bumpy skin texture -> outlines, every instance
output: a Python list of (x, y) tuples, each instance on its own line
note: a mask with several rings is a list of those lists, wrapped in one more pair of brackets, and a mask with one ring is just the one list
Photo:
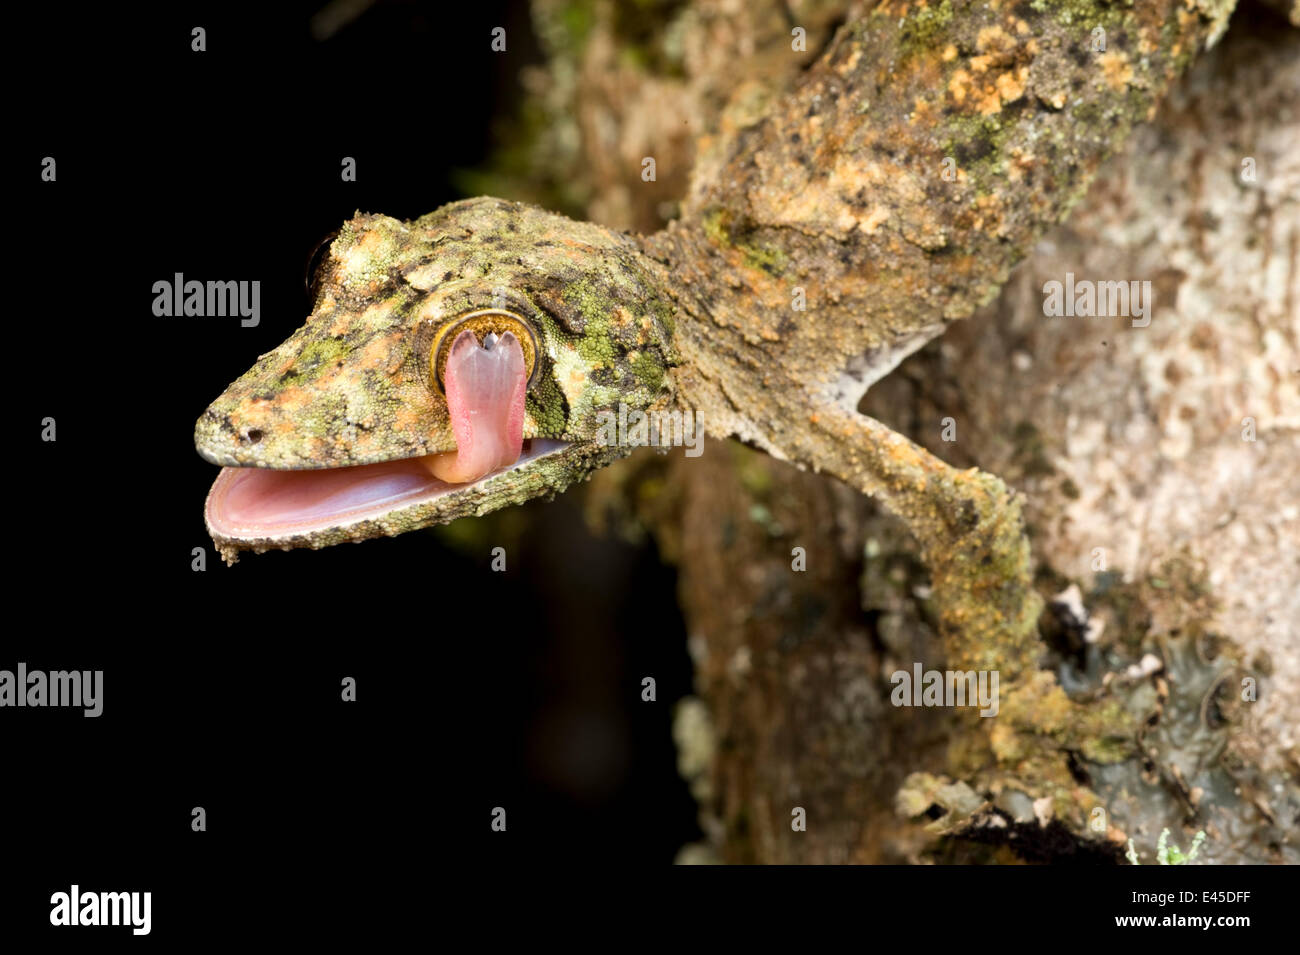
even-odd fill
[(425, 504), (407, 507), (377, 519), (315, 533), (253, 540), (213, 538), (230, 562), (240, 550), (321, 546), (398, 533), (558, 492), (628, 450), (596, 444), (596, 412), (625, 403), (629, 409), (653, 409), (671, 400), (670, 369), (679, 361), (672, 344), (673, 310), (653, 291), (661, 279), (625, 236), (516, 203), (484, 198), (454, 203), (411, 223), (361, 213), (345, 225), (331, 246), (315, 307), (306, 324), (275, 350), (265, 355), (204, 412), (196, 427), (196, 446), (206, 459), (220, 465), (296, 469), (352, 466), (455, 450), (445, 397), (429, 381), (429, 353), (436, 329), (461, 314), (483, 308), (504, 307), (529, 320), (538, 337), (538, 366), (526, 401), (524, 437), (573, 441), (569, 448)]
[[(1038, 666), (1056, 673), (1068, 699), (1045, 672), (1021, 683), (995, 720), (935, 727), (944, 714), (887, 705), (890, 657), (938, 662), (948, 654), (932, 642), (930, 581), (903, 529), (839, 487), (731, 444), (709, 444), (702, 458), (643, 456), (602, 472), (587, 504), (604, 525), (631, 532), (650, 525), (664, 557), (677, 564), (700, 702), (684, 705), (675, 729), (711, 842), (731, 862), (899, 862), (910, 858), (907, 824), (884, 811), (908, 771), (950, 772), (980, 813), (947, 818), (941, 831), (965, 833), (925, 849), (948, 861), (1013, 857), (1121, 862), (1126, 837), (1150, 860), (1162, 827), (1183, 847), (1204, 826), (1203, 861), (1277, 861), (1279, 845), (1293, 859), (1295, 845), (1277, 838), (1295, 818), (1294, 786), (1250, 785), (1249, 773), (1231, 772), (1227, 787), (1211, 762), (1225, 735), (1253, 742), (1253, 724), (1206, 730), (1200, 710), (1208, 688), (1155, 641), (1213, 627), (1196, 585), (1153, 560), (1132, 565), (1152, 583), (1118, 586), (1119, 573), (1101, 573), (1096, 594), (1082, 577), (1085, 604), (1107, 623), (1101, 643), (1088, 648), (1102, 662), (1083, 693), (1076, 668), (1057, 658), (1056, 608), (1041, 615)], [(1084, 203), (1086, 261), (1053, 249), (1066, 233), (1052, 228), (1001, 306), (1019, 316), (1013, 328), (985, 318), (955, 329), (863, 404), (902, 431), (935, 434), (941, 414), (957, 414), (961, 438), (942, 455), (1005, 474), (1029, 494), (1039, 590), (1045, 597), (1063, 590), (1095, 544), (1123, 531), (1169, 547), (1179, 536), (1168, 520), (1141, 521), (1152, 483), (1122, 473), (1105, 480), (1105, 445), (1082, 459), (1071, 437), (1091, 427), (1107, 430), (1114, 461), (1145, 456), (1117, 426), (1157, 404), (1161, 440), (1230, 424), (1247, 380), (1254, 395), (1285, 388), (1285, 362), (1273, 357), (1284, 381), (1259, 370), (1258, 335), (1263, 305), (1282, 303), (1288, 246), (1276, 197), (1287, 192), (1280, 155), (1261, 154), (1262, 140), (1285, 141), (1287, 104), (1267, 92), (1287, 54), (1277, 51), (1251, 75), (1230, 78), (1201, 68), (1192, 84), (1203, 98), (1177, 123), (1145, 130), (1133, 160), (1102, 167)], [(580, 87), (549, 116), (601, 134), (600, 143), (641, 143), (615, 158), (657, 156), (661, 186), (683, 166), (666, 147), (686, 116), (705, 116), (696, 129), (728, 130), (708, 116), (709, 94), (721, 87), (778, 85), (783, 62), (796, 76), (804, 64), (789, 52), (788, 30), (768, 40), (753, 1), (740, 10), (725, 0), (690, 0), (652, 41), (624, 29), (616, 13), (582, 55)], [(1227, 374), (1228, 411), (1209, 412), (1195, 374), (1151, 391), (1112, 347), (1084, 357), (1108, 332), (1044, 322), (1040, 287), (1072, 266), (1076, 274), (1156, 276), (1175, 265), (1222, 293), (1209, 311), (1215, 361)], [(1121, 524), (1051, 520), (1053, 477), (1026, 479), (1026, 470), (1068, 456), (1085, 497), (1106, 497)], [(1125, 350), (1144, 349), (1159, 378), (1162, 352), (1194, 327), (1185, 285), (1172, 315), (1173, 291), (1157, 288), (1157, 322), (1125, 336)], [(621, 213), (628, 167), (619, 177), (597, 170), (589, 214), (608, 224), (657, 230), (655, 198), (632, 184), (635, 217)], [(1286, 597), (1259, 598), (1273, 578), (1237, 568), (1214, 585), (1262, 619)], [(1264, 197), (1222, 186), (1246, 152), (1270, 170)], [(898, 802), (921, 836), (942, 796), (910, 789)], [(1259, 515), (1290, 501), (1260, 489), (1244, 518), (1257, 542), (1269, 533)], [(806, 833), (788, 832), (788, 807), (771, 795), (795, 790), (817, 824)], [(686, 84), (704, 108), (678, 109), (679, 95), (655, 112), (640, 108), (674, 83)], [(1123, 675), (1149, 651), (1163, 657), (1170, 672), (1135, 681)], [(1275, 294), (1239, 292), (1222, 271), (1230, 260)], [(1196, 512), (1194, 487), (1186, 509), (1171, 499), (1183, 527), (1213, 524), (1220, 512)], [(715, 73), (691, 58), (691, 41), (727, 60)], [(811, 543), (806, 572), (790, 573), (789, 545)], [(1179, 257), (1176, 235), (1203, 236), (1199, 254)], [(1262, 243), (1243, 242), (1233, 220), (1254, 221)], [(808, 25), (808, 3), (769, 4)], [(1259, 244), (1272, 251), (1270, 282), (1259, 281)], [(1172, 704), (1153, 714), (1150, 697), (1167, 682)], [(587, 0), (535, 0), (534, 7), (586, 8)], [(1250, 15), (1232, 25), (1229, 45), (1250, 34)], [(1275, 813), (1279, 826), (1259, 825), (1250, 804)], [(739, 127), (751, 126), (776, 101), (769, 95)], [(1268, 442), (1269, 469), (1285, 468), (1276, 440)], [(1263, 638), (1249, 626), (1227, 630), (1236, 641)], [(1118, 231), (1135, 244), (1104, 258)], [(1275, 704), (1284, 686), (1276, 677), (1260, 697)], [(1248, 465), (1239, 475), (1242, 489), (1265, 473)], [(1017, 348), (1033, 358), (1032, 374), (1011, 358)], [(1202, 410), (1191, 422), (1176, 413), (1185, 401)], [(1206, 790), (1198, 814), (1186, 809), (1198, 786)], [(628, 62), (646, 63), (638, 93)], [(1025, 438), (1017, 424), (1030, 418), (1042, 432)], [(1055, 534), (1084, 556), (1064, 559)], [(1099, 807), (1112, 824), (1104, 833), (1094, 828)], [(761, 69), (743, 62), (740, 52), (753, 47)], [(685, 55), (661, 64), (684, 36)], [(1017, 641), (1006, 648), (1014, 656), (1034, 644)], [(1278, 555), (1261, 541), (1263, 564)], [(1188, 766), (1204, 756), (1205, 778)], [(560, 89), (567, 66), (552, 66)], [(819, 321), (820, 307), (795, 319)], [(720, 28), (739, 31), (724, 46)], [(1076, 427), (1061, 419), (1083, 409)]]
[[(973, 665), (995, 658), (1018, 672), (1032, 661), (1037, 608), (1017, 503), (996, 477), (953, 469), (854, 409), (861, 392), (916, 348), (990, 298), (1034, 238), (1067, 211), (1103, 158), (1142, 120), (1201, 43), (1221, 31), (1232, 3), (1159, 0), (1131, 8), (1083, 2), (883, 3), (853, 17), (793, 91), (704, 149), (682, 220), (639, 242), (517, 204), (478, 199), (446, 207), (408, 226), (383, 217), (360, 217), (334, 243), (323, 294), (308, 325), (230, 388), (200, 420), (195, 440), (215, 463), (302, 468), (373, 462), (453, 448), (445, 408), (421, 382), (417, 322), (489, 305), (496, 290), (541, 322), (552, 368), (528, 403), (525, 434), (591, 440), (593, 412), (622, 400), (634, 407), (673, 403), (695, 411), (709, 434), (745, 438), (774, 455), (831, 474), (880, 499), (907, 522), (931, 564), (945, 628), (958, 643), (954, 662)], [(461, 516), (466, 489), (399, 523), (402, 530)], [(297, 540), (251, 543), (254, 547), (334, 544), (338, 531)], [(494, 480), (521, 487), (540, 462)], [(1106, 29), (1109, 53), (1090, 52), (1094, 27)], [(389, 532), (360, 524), (343, 540)], [(955, 182), (940, 176), (947, 157), (957, 160)], [(805, 290), (807, 311), (791, 307), (796, 287)]]
[[(901, 357), (990, 300), (1042, 229), (1064, 218), (1103, 160), (1123, 142), (1134, 124), (1149, 119), (1160, 96), (1219, 22), (1202, 16), (1187, 2), (1159, 0), (1134, 5), (1036, 2), (944, 3), (885, 2), (844, 28), (794, 91), (709, 151), (697, 168), (683, 219), (647, 241), (651, 251), (672, 265), (686, 310), (700, 320), (683, 324), (683, 342), (699, 368), (692, 395), (709, 404), (708, 418), (780, 450), (786, 426), (772, 416), (760, 394), (789, 382), (831, 400), (853, 399)], [(1107, 53), (1092, 53), (1092, 29), (1106, 30)], [(805, 291), (807, 312), (791, 307), (796, 285)], [(954, 182), (943, 178), (945, 160), (953, 160)]]
[(576, 222), (519, 204), (489, 198), (454, 203), (408, 224), (385, 216), (357, 214), (332, 243), (314, 310), (303, 327), (260, 360), (205, 411), (196, 428), (196, 443), (205, 458), (221, 465), (285, 468), (342, 467), (455, 450), (446, 401), (428, 382), (429, 349), (437, 326), (463, 313), (500, 304), (530, 320), (539, 334), (542, 363), (527, 400), (524, 436), (584, 441), (594, 433), (593, 411), (620, 399), (643, 409), (664, 389), (667, 370), (677, 360), (671, 346), (672, 311), (652, 295), (637, 252), (628, 240), (593, 225)]
[[(850, 22), (792, 91), (712, 146), (700, 161), (682, 219), (645, 241), (646, 249), (670, 269), (673, 297), (681, 309), (679, 389), (712, 434), (740, 436), (778, 457), (831, 474), (878, 499), (904, 520), (920, 544), (934, 581), (938, 614), (951, 645), (951, 661), (963, 667), (1001, 666), (1006, 680), (1030, 669), (1038, 649), (1034, 626), (1041, 604), (1034, 592), (1018, 502), (998, 478), (974, 471), (960, 472), (855, 410), (863, 391), (910, 353), (990, 300), (1036, 237), (1067, 214), (1100, 164), (1154, 108), (1198, 48), (1222, 30), (1232, 6), (1160, 0), (1131, 7), (1083, 3), (944, 3), (882, 2)], [(1093, 29), (1105, 29), (1107, 53), (1092, 52)], [(805, 294), (806, 312), (793, 307), (796, 288)], [(946, 158), (955, 160), (951, 182), (942, 175)]]
[[(753, 90), (701, 144), (693, 186), (679, 221), (654, 236), (636, 240), (515, 205), (479, 200), (450, 206), (405, 228), (391, 220), (361, 216), (333, 247), (325, 291), (311, 322), (332, 322), (342, 346), (332, 367), (317, 356), (327, 337), (309, 326), (232, 387), (200, 425), (199, 444), (218, 462), (284, 467), (326, 467), (451, 449), (444, 405), (421, 389), (419, 348), (412, 320), (427, 298), (442, 303), (441, 315), (488, 304), (497, 286), (564, 332), (549, 345), (551, 391), (530, 399), (525, 434), (590, 439), (589, 412), (618, 400), (693, 409), (712, 436), (738, 436), (779, 458), (829, 473), (879, 499), (905, 522), (926, 556), (948, 666), (1001, 672), (1004, 716), (991, 730), (962, 733), (951, 763), (983, 789), (1012, 791), (1027, 777), (1075, 832), (1101, 800), (1075, 779), (1065, 753), (1077, 750), (1096, 765), (1100, 794), (1110, 799), (1108, 768), (1126, 764), (1138, 708), (1074, 703), (1039, 662), (1038, 608), (1018, 502), (994, 476), (954, 468), (855, 410), (862, 391), (909, 353), (991, 298), (1034, 240), (1067, 213), (1106, 155), (1118, 147), (1200, 46), (1221, 33), (1232, 2), (1161, 0), (1129, 5), (1080, 0), (962, 3), (944, 2), (858, 4), (831, 45), (784, 97)], [(259, 546), (316, 546), (411, 529), (557, 492), (623, 452), (587, 442), (449, 497), (362, 525)], [(304, 365), (283, 403), (266, 391), (297, 363)], [(1095, 27), (1107, 31), (1107, 54), (1090, 50)], [(565, 343), (580, 358), (556, 369)], [(792, 307), (796, 288), (806, 295), (806, 312)], [(217, 541), (228, 557), (246, 542)], [(941, 175), (949, 158), (956, 178)]]

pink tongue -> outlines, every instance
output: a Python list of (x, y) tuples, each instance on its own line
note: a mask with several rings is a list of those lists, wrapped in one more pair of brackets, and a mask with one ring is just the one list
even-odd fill
[(508, 332), (498, 338), (491, 336), (481, 347), (472, 331), (465, 330), (453, 342), (445, 371), (445, 391), (457, 448), (455, 452), (428, 456), (425, 460), (431, 472), (440, 479), (452, 483), (468, 483), (514, 463), (521, 454), (526, 378), (522, 349), (515, 336)]

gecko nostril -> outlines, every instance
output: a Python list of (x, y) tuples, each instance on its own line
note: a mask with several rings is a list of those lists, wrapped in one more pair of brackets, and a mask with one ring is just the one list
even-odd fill
[(263, 432), (258, 429), (250, 429), (244, 436), (247, 441), (252, 444), (257, 444), (262, 440)]

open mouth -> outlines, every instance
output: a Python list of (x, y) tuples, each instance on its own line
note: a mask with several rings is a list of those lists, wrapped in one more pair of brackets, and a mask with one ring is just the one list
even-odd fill
[(302, 538), (323, 531), (335, 531), (369, 521), (381, 521), (412, 508), (430, 510), (438, 499), (466, 491), (568, 446), (567, 442), (542, 439), (522, 439), (528, 368), (520, 341), (512, 331), (488, 332), (481, 343), (472, 329), (461, 330), (451, 345), (444, 369), (445, 395), (455, 438), (453, 451), (347, 467), (292, 469), (224, 467), (207, 497), (206, 519), (214, 538), (249, 545)]
[(372, 519), (399, 509), (423, 505), (441, 497), (471, 488), (570, 446), (568, 442), (541, 438), (523, 440), (519, 457), (514, 462), (467, 483), (453, 483), (440, 479), (431, 471), (433, 455), (350, 467), (302, 470), (276, 470), (264, 468), (223, 468), (208, 495), (205, 514), (210, 531), (229, 540), (260, 540), (292, 537)]

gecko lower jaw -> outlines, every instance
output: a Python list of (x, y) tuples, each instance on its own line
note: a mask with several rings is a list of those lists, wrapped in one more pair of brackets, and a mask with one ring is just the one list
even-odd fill
[(538, 438), (525, 440), (518, 460), (468, 483), (451, 483), (440, 479), (431, 472), (431, 455), (349, 467), (302, 470), (283, 470), (253, 467), (223, 467), (209, 493), (204, 514), (212, 536), (231, 541), (260, 541), (308, 535), (365, 521), (372, 521), (399, 510), (423, 506), (442, 497), (459, 493), (569, 447), (569, 442)]

